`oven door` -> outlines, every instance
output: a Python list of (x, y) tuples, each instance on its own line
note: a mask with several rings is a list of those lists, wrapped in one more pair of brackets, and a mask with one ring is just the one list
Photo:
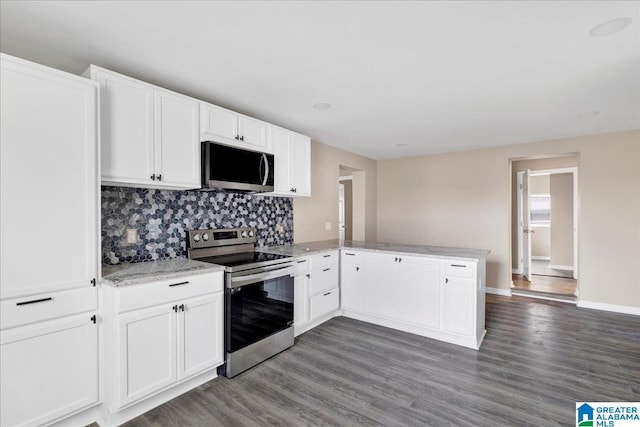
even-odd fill
[(247, 274), (238, 277), (228, 274), (225, 292), (226, 305), (225, 316), (225, 349), (227, 353), (232, 353), (270, 336), (291, 326), (293, 322), (294, 281), (291, 267), (275, 271), (270, 271), (258, 274)]

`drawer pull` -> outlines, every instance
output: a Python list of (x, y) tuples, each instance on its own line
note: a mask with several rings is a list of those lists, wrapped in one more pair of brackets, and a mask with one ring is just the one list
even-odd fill
[(19, 306), (37, 303), (49, 301), (51, 301), (54, 299), (51, 297), (47, 297), (49, 298), (36, 299), (38, 300), (25, 301), (16, 303), (17, 306)]
[(345, 255), (351, 256), (355, 256), (355, 254), (353, 253), (346, 253), (345, 251)]
[(331, 270), (331, 268), (326, 268), (321, 271), (325, 272)]
[(451, 264), (452, 267), (458, 267), (465, 268), (468, 266), (464, 265), (456, 264)]
[(333, 292), (326, 292), (328, 293), (324, 293), (323, 296), (327, 296), (331, 294)]
[(331, 257), (331, 254), (329, 254), (327, 255), (322, 256), (325, 258)]
[(189, 281), (186, 281), (177, 283), (173, 284), (170, 284), (169, 287), (180, 286), (180, 285), (184, 285), (189, 283)]
[(449, 280), (447, 277), (445, 280), (445, 284), (446, 282), (448, 285)]
[(297, 261), (297, 263), (304, 263), (308, 261), (305, 260), (301, 260)]
[(93, 324), (96, 324), (97, 323), (97, 319), (96, 315), (93, 315), (90, 319)]

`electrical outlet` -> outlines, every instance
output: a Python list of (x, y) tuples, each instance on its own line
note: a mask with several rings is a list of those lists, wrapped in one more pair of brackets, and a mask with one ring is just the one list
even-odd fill
[(332, 227), (332, 226), (331, 222), (326, 222), (325, 225), (325, 231), (330, 231)]
[(138, 230), (136, 229), (126, 229), (126, 244), (131, 245), (137, 244), (138, 240)]
[(284, 234), (284, 228), (283, 224), (278, 224), (277, 226), (277, 230), (279, 234)]

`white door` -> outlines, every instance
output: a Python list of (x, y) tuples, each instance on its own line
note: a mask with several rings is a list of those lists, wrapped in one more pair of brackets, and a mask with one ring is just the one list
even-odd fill
[(291, 194), (290, 178), (291, 174), (290, 170), (291, 166), (290, 133), (275, 127), (269, 127), (269, 138), (272, 151), (274, 158), (274, 193), (281, 194)]
[[(4, 299), (93, 285), (89, 282), (96, 277), (98, 184), (97, 169), (97, 85), (83, 78), (7, 56), (2, 55), (0, 78), (0, 170), (0, 298)], [(37, 227), (37, 232), (24, 232)]]
[(178, 330), (178, 380), (182, 379), (222, 364), (224, 360), (223, 353), (223, 292), (212, 295), (186, 300), (179, 305)]
[(249, 148), (261, 151), (268, 151), (267, 140), (267, 128), (266, 123), (255, 119), (243, 116), (239, 116), (238, 123), (238, 132), (240, 136), (242, 145), (248, 145)]
[(521, 221), (522, 225), (523, 245), (523, 252), (522, 256), (523, 262), (523, 275), (527, 280), (531, 280), (532, 263), (531, 254), (531, 234), (533, 230), (531, 226), (530, 201), (530, 193), (529, 189), (530, 175), (530, 171), (528, 168), (522, 176), (522, 216)]
[(338, 226), (339, 230), (339, 240), (344, 242), (345, 234), (345, 191), (344, 184), (339, 184), (339, 193), (338, 204), (339, 222)]
[(155, 174), (154, 133), (154, 88), (150, 86), (121, 75), (103, 70), (97, 70), (97, 80), (100, 84), (101, 114), (101, 159), (103, 180), (108, 181), (149, 184), (154, 182), (151, 177)]
[(162, 184), (191, 189), (200, 187), (200, 149), (199, 126), (199, 104), (196, 100), (167, 91), (155, 89), (155, 135), (156, 139), (155, 160), (155, 168), (158, 182)]
[(121, 315), (118, 320), (119, 344), (119, 362), (120, 397), (119, 402), (121, 407), (144, 397), (171, 384), (175, 383), (177, 378), (176, 343), (177, 304), (156, 307), (137, 311), (129, 314)]
[[(238, 114), (220, 107), (205, 103), (201, 103), (200, 107), (201, 115), (201, 131), (203, 139), (212, 139), (217, 140), (216, 137), (220, 137), (232, 141), (237, 141), (238, 133)], [(221, 142), (230, 142), (223, 140)]]
[(385, 254), (380, 254), (366, 253), (364, 256), (364, 274), (363, 301), (364, 311), (369, 314), (391, 318), (397, 318), (398, 315), (397, 272), (398, 267), (397, 256)]
[(474, 280), (470, 279), (466, 279), (445, 277), (445, 282), (443, 286), (443, 302), (442, 306), (443, 316), (443, 331), (464, 335), (472, 335), (474, 323)]
[(294, 323), (296, 335), (299, 333), (299, 329), (308, 323), (310, 319), (309, 298), (309, 274), (302, 274), (294, 277)]
[(84, 314), (5, 331), (0, 334), (0, 425), (5, 426), (28, 425), (45, 425), (55, 419), (98, 402), (98, 327), (90, 319), (92, 314)]
[(341, 280), (340, 284), (341, 294), (341, 303), (343, 309), (358, 311), (363, 311), (363, 291), (364, 273), (359, 265), (351, 264), (342, 264), (341, 269)]
[(398, 314), (400, 320), (431, 328), (439, 328), (440, 324), (440, 262), (423, 258), (402, 256), (398, 270), (397, 291), (402, 302), (402, 307)]
[(291, 139), (291, 184), (295, 189), (296, 196), (311, 196), (311, 151), (310, 138), (297, 134), (292, 134)]

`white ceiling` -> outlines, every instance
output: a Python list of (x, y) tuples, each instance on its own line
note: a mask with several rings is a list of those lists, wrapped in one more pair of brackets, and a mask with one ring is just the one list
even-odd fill
[[(0, 51), (79, 74), (92, 63), (310, 135), (315, 140), (377, 159), (401, 157), (640, 128), (640, 2), (591, 1), (395, 2), (183, 2), (161, 1), (119, 2), (76, 1), (12, 2), (2, 0), (0, 14)], [(620, 16), (634, 19), (630, 27), (607, 37), (590, 37), (589, 30), (597, 24)], [(319, 101), (332, 104), (329, 110), (317, 110), (310, 107)], [(582, 117), (581, 113), (600, 111), (594, 116)]]

